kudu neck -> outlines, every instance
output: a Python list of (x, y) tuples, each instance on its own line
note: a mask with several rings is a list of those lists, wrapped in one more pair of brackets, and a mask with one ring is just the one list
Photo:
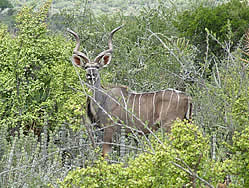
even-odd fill
[(93, 96), (96, 101), (102, 102), (104, 99), (104, 95), (105, 97), (104, 93), (103, 88), (102, 88), (100, 79), (97, 79), (93, 86)]

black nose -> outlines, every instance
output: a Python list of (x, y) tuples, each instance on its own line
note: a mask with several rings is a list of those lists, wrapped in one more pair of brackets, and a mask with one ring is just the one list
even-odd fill
[(86, 79), (88, 80), (92, 79), (92, 75), (90, 74), (86, 74)]

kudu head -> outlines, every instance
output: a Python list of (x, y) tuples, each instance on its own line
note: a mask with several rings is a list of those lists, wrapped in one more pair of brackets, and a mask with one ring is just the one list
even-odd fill
[(106, 50), (102, 52), (92, 61), (83, 53), (79, 51), (80, 44), (80, 40), (78, 34), (73, 31), (69, 29), (67, 29), (68, 32), (72, 34), (75, 38), (77, 43), (76, 42), (76, 46), (73, 52), (72, 58), (72, 62), (78, 67), (84, 68), (86, 71), (86, 78), (87, 80), (90, 85), (94, 85), (100, 81), (99, 69), (108, 65), (109, 64), (111, 60), (111, 56), (113, 51), (112, 38), (115, 32), (122, 28), (124, 26), (120, 26), (111, 31), (109, 38), (108, 45), (109, 48)]

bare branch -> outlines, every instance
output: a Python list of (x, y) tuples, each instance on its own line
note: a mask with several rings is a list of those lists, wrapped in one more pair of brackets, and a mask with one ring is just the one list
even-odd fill
[[(194, 177), (198, 179), (206, 185), (211, 188), (214, 188), (212, 185), (202, 178), (197, 175), (196, 173), (192, 172), (191, 168), (185, 163), (183, 164), (189, 169), (187, 169), (176, 163), (172, 161), (171, 162), (172, 164), (184, 171), (189, 174), (189, 175)], [(175, 160), (181, 160), (179, 161), (183, 162), (182, 160), (178, 159)]]

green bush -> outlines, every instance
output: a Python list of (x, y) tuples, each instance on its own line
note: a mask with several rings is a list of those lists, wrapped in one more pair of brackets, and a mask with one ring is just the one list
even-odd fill
[(62, 187), (141, 187), (180, 187), (184, 185), (190, 186), (201, 186), (208, 182), (214, 186), (216, 182), (220, 182), (224, 176), (222, 172), (223, 169), (221, 165), (217, 168), (220, 163), (216, 163), (213, 161), (209, 160), (209, 146), (208, 139), (203, 136), (197, 126), (186, 122), (176, 121), (172, 129), (172, 132), (167, 135), (167, 139), (161, 144), (154, 140), (155, 148), (155, 153), (143, 153), (136, 158), (129, 161), (127, 167), (124, 167), (123, 164), (109, 164), (105, 161), (98, 161), (94, 166), (75, 170), (70, 172), (66, 178), (60, 183)]
[(178, 15), (176, 20), (175, 25), (180, 32), (180, 36), (183, 36), (189, 39), (195, 45), (201, 50), (200, 57), (204, 57), (206, 50), (206, 38), (207, 34), (206, 32), (206, 28), (215, 34), (218, 41), (214, 40), (209, 44), (209, 48), (215, 55), (219, 56), (223, 54), (225, 49), (216, 42), (221, 42), (221, 43), (229, 39), (227, 35), (229, 29), (231, 28), (232, 34), (231, 38), (232, 46), (236, 46), (241, 38), (244, 34), (248, 28), (249, 20), (248, 1), (233, 0), (219, 5), (215, 7), (205, 6), (202, 5), (193, 10), (187, 10)]
[[(184, 185), (201, 187), (208, 183), (215, 186), (217, 182), (223, 182), (224, 176), (231, 173), (233, 186), (248, 187), (248, 141), (249, 110), (248, 101), (248, 65), (240, 60), (241, 50), (232, 48), (240, 39), (248, 19), (245, 7), (249, 6), (234, 0), (228, 3), (213, 7), (200, 6), (192, 12), (186, 11), (177, 17), (176, 7), (170, 7), (160, 0), (158, 8), (144, 8), (138, 16), (125, 16), (121, 13), (113, 15), (105, 15), (95, 16), (90, 8), (75, 8), (58, 18), (62, 23), (48, 27), (49, 19), (49, 9), (51, 1), (36, 9), (24, 7), (17, 17), (16, 33), (12, 34), (6, 26), (0, 25), (0, 145), (0, 176), (5, 185), (28, 186), (40, 185), (46, 187), (50, 181), (51, 186), (57, 186), (55, 179), (59, 178), (58, 183), (63, 187), (162, 187), (166, 186), (179, 187)], [(123, 164), (110, 164), (103, 160), (95, 161), (98, 156), (92, 147), (84, 127), (85, 104), (86, 94), (79, 82), (79, 78), (70, 62), (72, 51), (75, 46), (75, 40), (70, 41), (71, 36), (65, 32), (65, 28), (69, 27), (78, 33), (81, 39), (81, 50), (92, 59), (99, 53), (107, 47), (108, 35), (111, 30), (122, 24), (126, 25), (113, 36), (114, 49), (112, 62), (110, 66), (100, 71), (103, 85), (109, 82), (127, 85), (133, 90), (140, 91), (150, 91), (168, 88), (187, 89), (188, 94), (191, 88), (194, 105), (194, 118), (199, 127), (185, 122), (176, 122), (170, 134), (164, 135), (156, 134), (161, 143), (150, 135), (147, 143), (151, 142), (146, 153), (140, 154), (137, 158), (133, 158)], [(38, 132), (45, 128), (59, 134), (57, 130), (61, 125), (73, 128), (79, 128), (79, 138), (74, 138), (69, 142), (62, 143), (57, 141), (57, 146), (53, 141), (57, 135), (51, 133), (50, 142), (44, 145), (30, 131)], [(70, 170), (61, 166), (61, 153), (63, 149), (73, 150), (77, 147), (81, 152), (72, 152), (73, 160), (82, 162), (70, 166), (71, 170), (64, 180), (65, 175)], [(195, 61), (198, 57), (199, 48), (202, 55), (206, 55), (205, 61), (199, 61), (200, 67), (196, 68)], [(19, 128), (19, 135), (10, 136), (10, 128)], [(180, 21), (175, 23), (182, 35), (177, 32), (172, 24), (176, 17)], [(47, 28), (59, 29), (62, 33), (52, 32)], [(76, 69), (80, 76), (84, 77), (84, 71)], [(210, 76), (207, 80), (204, 75), (206, 68)], [(189, 87), (188, 80), (195, 83)], [(80, 163), (84, 167), (75, 169)], [(215, 66), (208, 70), (210, 63)], [(207, 38), (206, 27), (210, 31)], [(223, 49), (226, 39), (228, 45)], [(83, 147), (76, 145), (84, 142)], [(68, 133), (72, 133), (72, 129), (67, 129)], [(184, 36), (179, 38), (173, 35)], [(203, 43), (208, 38), (208, 43)], [(209, 52), (214, 52), (218, 57)]]
[(79, 97), (79, 93), (74, 92), (71, 88), (76, 89), (80, 87), (77, 75), (74, 72), (73, 67), (70, 62), (70, 58), (73, 44), (67, 41), (60, 35), (55, 36), (48, 32), (46, 21), (51, 1), (48, 2), (37, 11), (34, 11), (32, 8), (24, 7), (17, 16), (16, 20), (18, 29), (15, 37), (9, 35), (6, 27), (1, 27), (0, 34), (0, 60), (1, 64), (0, 77), (0, 118), (1, 125), (8, 125), (9, 128), (14, 127), (25, 127), (26, 131), (31, 130), (40, 132), (43, 126), (47, 125), (51, 130), (65, 122), (79, 124), (75, 118), (82, 110), (82, 106), (85, 102), (85, 97)]
[(248, 187), (249, 185), (249, 136), (249, 124), (247, 124), (247, 127), (241, 132), (235, 132), (235, 133), (233, 137), (233, 144), (230, 151), (232, 154), (231, 159), (226, 161), (229, 167), (227, 171), (232, 175), (235, 177), (234, 180), (233, 184), (236, 185), (240, 185), (240, 187)]
[(13, 8), (12, 4), (7, 0), (1, 0), (0, 3), (0, 9), (11, 8)]
[(210, 148), (209, 139), (203, 136), (203, 135), (199, 128), (193, 124), (179, 121), (176, 121), (172, 128), (172, 132), (167, 135), (166, 139), (163, 143), (159, 143), (155, 140), (151, 139), (154, 146), (154, 153), (150, 150), (151, 153), (146, 153), (140, 154), (136, 159), (130, 159), (126, 165), (122, 164), (108, 164), (108, 162), (104, 160), (99, 160), (92, 166), (71, 171), (63, 181), (57, 182), (63, 187), (148, 187), (180, 187), (184, 185), (194, 187), (202, 187), (206, 185), (215, 187), (218, 182), (223, 182), (225, 178), (228, 174), (231, 178), (230, 187), (248, 187), (248, 146), (249, 130), (248, 128), (240, 133), (237, 132), (233, 137), (234, 145), (230, 147), (233, 154), (232, 158), (222, 161), (215, 161), (210, 159)]
[[(0, 122), (0, 187), (37, 187), (35, 186), (47, 187), (49, 183), (55, 184), (57, 178), (63, 179), (68, 169), (67, 167), (73, 163), (78, 166), (85, 165), (86, 159), (91, 162), (98, 156), (89, 143), (82, 122), (82, 116), (86, 112), (84, 107), (86, 99), (85, 94), (80, 84), (79, 79), (70, 61), (72, 50), (75, 45), (75, 41), (66, 40), (64, 36), (50, 32), (47, 27), (48, 13), (52, 1), (48, 1), (38, 9), (27, 7), (23, 7), (18, 14), (16, 18), (16, 31), (13, 35), (6, 26), (0, 25)], [(80, 162), (76, 159), (80, 152), (82, 153)], [(69, 160), (69, 165), (65, 165), (65, 155)], [(71, 130), (75, 128), (82, 130), (76, 133)]]

